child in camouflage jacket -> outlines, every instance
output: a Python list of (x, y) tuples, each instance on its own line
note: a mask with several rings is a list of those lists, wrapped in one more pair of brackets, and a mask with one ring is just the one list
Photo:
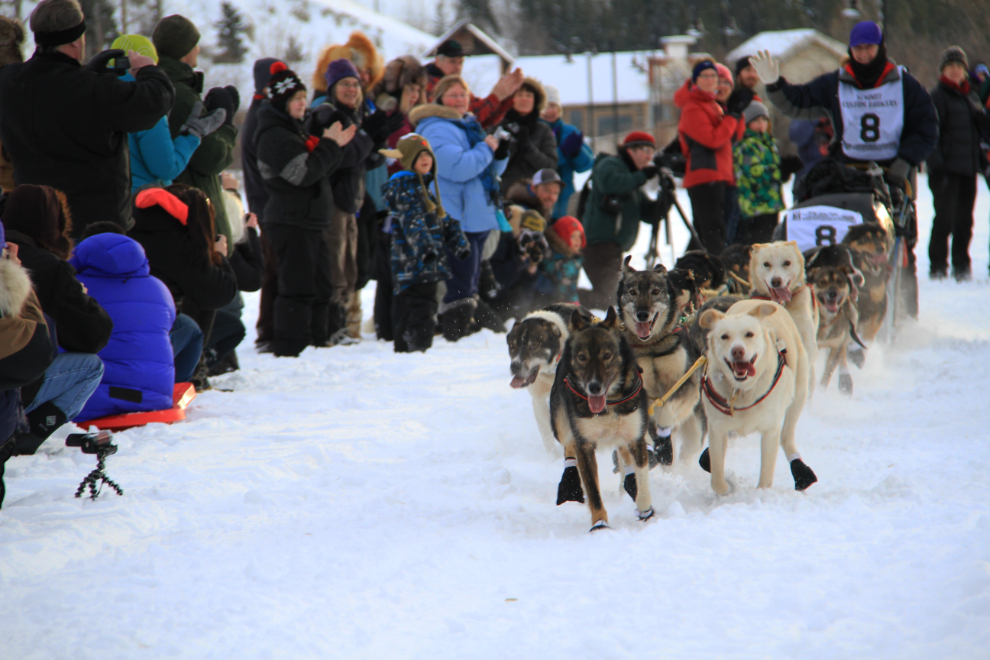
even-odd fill
[(784, 206), (781, 191), (782, 178), (780, 165), (781, 161), (776, 141), (770, 131), (769, 116), (766, 106), (758, 101), (753, 101), (744, 111), (746, 129), (741, 139), (736, 145), (734, 151), (735, 174), (740, 214), (734, 242), (744, 244), (764, 243), (772, 240), (773, 231), (778, 222), (778, 213)]
[[(383, 197), (389, 209), (391, 229), (391, 261), (394, 292), (392, 307), (392, 320), (394, 332), (394, 351), (399, 352), (425, 351), (432, 346), (436, 323), (438, 282), (448, 279), (450, 275), (448, 249), (459, 259), (466, 259), (471, 250), (458, 222), (444, 212), (436, 177), (435, 159), (428, 140), (412, 132), (399, 140), (396, 150), (382, 150), (383, 154), (400, 162), (404, 170), (395, 174), (382, 187)], [(437, 195), (431, 194), (428, 187), (431, 180)]]

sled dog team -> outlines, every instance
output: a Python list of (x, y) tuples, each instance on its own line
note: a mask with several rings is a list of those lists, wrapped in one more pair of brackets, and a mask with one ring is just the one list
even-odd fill
[[(837, 367), (840, 371), (839, 390), (851, 394), (852, 382), (846, 365), (848, 345), (853, 341), (862, 346), (857, 327), (870, 342), (882, 323), (886, 301), (871, 288), (870, 274), (885, 269), (878, 255), (886, 255), (886, 235), (867, 224), (845, 243), (802, 252), (794, 241), (752, 245), (746, 269), (751, 298), (723, 295), (705, 301), (702, 292), (718, 291), (727, 275), (721, 263), (700, 252), (687, 252), (669, 272), (662, 264), (649, 271), (637, 271), (624, 261), (615, 302), (601, 321), (579, 305), (557, 304), (533, 313), (514, 325), (508, 336), (512, 387), (529, 389), (537, 424), (546, 447), (552, 451), (555, 438), (564, 450), (565, 464), (556, 502), (588, 502), (593, 531), (608, 527), (608, 515), (602, 500), (595, 450), (609, 448), (623, 488), (636, 503), (639, 521), (653, 517), (647, 474), (657, 464), (672, 466), (675, 456), (683, 463), (696, 459), (711, 476), (712, 489), (721, 496), (731, 491), (723, 473), (729, 436), (761, 433), (760, 488), (771, 488), (779, 445), (785, 452), (797, 490), (805, 490), (818, 480), (814, 472), (801, 459), (795, 439), (796, 424), (816, 382), (814, 370), (819, 348), (829, 351), (821, 384), (826, 387)], [(708, 448), (701, 452), (707, 430)]]

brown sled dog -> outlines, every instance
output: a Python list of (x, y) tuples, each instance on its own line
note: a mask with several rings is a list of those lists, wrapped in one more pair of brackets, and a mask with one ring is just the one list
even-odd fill
[[(624, 262), (617, 293), (622, 322), (620, 328), (631, 348), (643, 373), (644, 388), (651, 402), (664, 396), (691, 367), (700, 355), (690, 340), (687, 332), (678, 330), (679, 313), (675, 289), (664, 265), (657, 265), (653, 270), (637, 271), (629, 265), (630, 256)], [(699, 403), (700, 370), (698, 371), (661, 407), (655, 408), (649, 430), (659, 462), (663, 465), (672, 465), (674, 456), (672, 436), (679, 440), (678, 457), (683, 461), (691, 460), (701, 451), (702, 431)]]
[(883, 227), (875, 223), (865, 223), (850, 227), (841, 244), (848, 246), (853, 253), (854, 265), (863, 274), (864, 282), (857, 300), (859, 319), (858, 331), (860, 336), (867, 345), (874, 341), (886, 317), (888, 304), (887, 285), (892, 269), (887, 258), (892, 243)]
[(634, 468), (624, 478), (624, 488), (636, 502), (639, 519), (645, 521), (653, 515), (649, 486), (646, 432), (647, 426), (647, 398), (634, 355), (618, 328), (619, 322), (614, 308), (610, 307), (605, 320), (598, 324), (589, 324), (583, 315), (573, 315), (571, 322), (571, 334), (558, 365), (550, 400), (551, 422), (554, 435), (563, 446), (567, 456), (576, 456), (576, 467), (591, 511), (592, 531), (608, 527), (608, 515), (602, 501), (595, 451), (599, 448), (616, 448), (624, 464)]
[(845, 394), (851, 394), (853, 389), (852, 378), (848, 368), (847, 352), (852, 341), (860, 342), (857, 330), (859, 317), (856, 303), (859, 287), (863, 281), (863, 277), (854, 266), (851, 251), (847, 246), (840, 244), (816, 248), (805, 252), (807, 279), (815, 294), (820, 312), (820, 317), (817, 338), (819, 350), (828, 350), (825, 366), (820, 385), (826, 389), (837, 367), (839, 371), (838, 389)]

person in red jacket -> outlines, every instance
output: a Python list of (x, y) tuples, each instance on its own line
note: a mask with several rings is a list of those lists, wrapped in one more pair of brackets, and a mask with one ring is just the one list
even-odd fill
[(702, 248), (713, 254), (719, 254), (724, 249), (726, 237), (725, 214), (725, 200), (726, 186), (734, 183), (732, 152), (732, 140), (736, 133), (740, 114), (748, 100), (730, 97), (726, 111), (716, 101), (719, 78), (715, 63), (708, 59), (696, 64), (692, 73), (692, 86), (684, 99), (678, 130), (681, 147), (686, 159), (686, 172), (682, 183), (688, 191), (692, 206), (694, 226), (702, 242), (701, 246), (692, 245), (689, 249)]

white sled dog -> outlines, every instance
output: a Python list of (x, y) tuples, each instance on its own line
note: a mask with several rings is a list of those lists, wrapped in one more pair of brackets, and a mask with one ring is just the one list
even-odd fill
[(772, 487), (779, 444), (783, 448), (791, 467), (796, 490), (804, 490), (817, 481), (815, 474), (800, 458), (795, 441), (795, 429), (808, 395), (808, 357), (793, 320), (779, 304), (749, 299), (736, 303), (724, 314), (715, 309), (705, 310), (698, 319), (701, 327), (709, 330), (707, 344), (708, 366), (702, 381), (702, 399), (709, 424), (709, 461), (702, 460), (702, 467), (710, 470), (712, 489), (721, 496), (730, 492), (724, 474), (727, 441), (730, 431), (741, 436), (756, 432), (761, 434), (761, 467), (758, 488)]

